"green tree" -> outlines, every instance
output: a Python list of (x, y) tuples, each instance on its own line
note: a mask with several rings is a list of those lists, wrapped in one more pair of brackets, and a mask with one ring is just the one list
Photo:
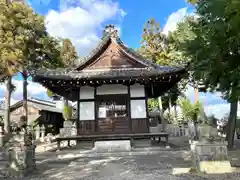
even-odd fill
[(25, 110), (24, 113), (27, 122), (27, 78), (32, 74), (28, 74), (38, 68), (46, 67), (44, 68), (58, 67), (62, 65), (60, 55), (59, 42), (54, 38), (49, 36), (44, 25), (44, 18), (38, 14), (34, 13), (32, 9), (24, 3), (14, 2), (7, 4), (7, 1), (1, 0), (0, 7), (0, 56), (2, 67), (7, 70), (8, 74), (11, 75), (17, 72), (20, 72), (23, 78), (23, 106)]
[(159, 25), (154, 19), (151, 19), (147, 21), (148, 22), (144, 25), (143, 32), (141, 42), (141, 46), (139, 50), (140, 53), (145, 57), (150, 59), (155, 63), (157, 63), (163, 65), (169, 64), (168, 60), (169, 60), (167, 52), (167, 47), (166, 42), (167, 44), (167, 38), (162, 32)]
[[(177, 50), (173, 43), (174, 41), (163, 33), (159, 25), (154, 19), (151, 19), (147, 21), (148, 22), (144, 25), (143, 32), (141, 42), (141, 46), (137, 51), (146, 58), (151, 60), (155, 63), (159, 64), (160, 65), (165, 65), (172, 66), (181, 65), (185, 62), (181, 55), (180, 51)], [(169, 108), (169, 112), (170, 110), (172, 105), (176, 105), (176, 101), (179, 95), (183, 93), (180, 92), (186, 87), (186, 81), (182, 81), (182, 82), (175, 86), (172, 89), (171, 88), (167, 94), (163, 94), (162, 96), (158, 98), (159, 108), (163, 108), (159, 111), (163, 111), (168, 108)], [(151, 104), (155, 104), (153, 99)], [(163, 116), (160, 117), (163, 118)]]
[[(191, 30), (191, 25), (189, 24), (193, 21), (195, 21), (195, 17), (190, 15), (185, 17), (184, 21), (182, 21), (177, 24), (177, 28), (175, 31), (169, 32), (168, 39), (171, 45), (170, 48), (173, 49), (171, 56), (174, 59), (181, 59), (183, 63), (186, 63), (191, 61), (191, 60), (188, 55), (186, 57), (179, 47), (179, 44), (185, 43), (186, 39), (191, 39), (196, 36), (195, 35)], [(198, 100), (198, 91), (199, 86), (197, 82), (191, 77), (191, 72), (189, 73), (190, 77), (189, 76), (188, 81), (183, 81), (185, 86), (186, 84), (184, 83), (187, 83), (193, 87), (194, 89), (194, 101), (197, 102)]]
[(74, 46), (73, 45), (70, 39), (66, 38), (68, 39), (64, 39), (62, 40), (61, 53), (61, 58), (64, 65), (64, 67), (69, 67), (74, 65), (76, 60), (78, 57), (77, 53)]
[(184, 117), (184, 119), (186, 122), (191, 121), (194, 123), (194, 129), (196, 137), (197, 138), (198, 138), (198, 134), (196, 125), (199, 121), (200, 113), (201, 113), (203, 108), (202, 104), (198, 101), (193, 104), (186, 98), (180, 98), (177, 102), (181, 109)]
[[(76, 50), (72, 43), (70, 39), (63, 39), (61, 40), (60, 53), (60, 57), (62, 64), (63, 62), (63, 67), (66, 68), (73, 67), (75, 64), (78, 57)], [(65, 120), (66, 120), (70, 119), (69, 112), (72, 112), (72, 110), (69, 110), (69, 103), (67, 99), (65, 97), (64, 100), (63, 116)], [(55, 94), (52, 91), (48, 90), (47, 91), (47, 95), (52, 98), (55, 97), (59, 96)]]
[(158, 108), (158, 101), (155, 99), (151, 99), (153, 98), (149, 99), (148, 100), (148, 110), (151, 111), (155, 109), (157, 106)]
[(180, 98), (177, 103), (178, 103), (178, 104), (182, 110), (182, 112), (184, 116), (185, 121), (191, 121), (198, 122), (198, 118), (200, 115), (200, 114), (202, 107), (201, 103), (199, 101), (195, 103), (192, 104), (189, 99), (184, 98)]
[(237, 113), (237, 109), (240, 91), (240, 73), (239, 75), (240, 63), (239, 59), (240, 57), (239, 51), (240, 39), (240, 1), (228, 0), (202, 0), (196, 2), (194, 5), (196, 9), (196, 16), (195, 20), (189, 22), (190, 29), (194, 35), (193, 37), (184, 39), (184, 41), (180, 43), (180, 47), (184, 54), (191, 59), (189, 70), (193, 72), (192, 77), (198, 82), (202, 82), (203, 87), (200, 89), (207, 91), (218, 91), (222, 92), (224, 98), (227, 99), (230, 104), (230, 113), (228, 123), (228, 128), (227, 139), (229, 148), (233, 147), (235, 128)]
[(63, 111), (63, 118), (66, 120), (70, 120), (72, 117), (72, 107), (69, 106), (69, 104), (64, 104)]
[[(11, 31), (7, 30), (8, 29), (3, 28), (6, 23), (8, 23), (3, 15), (5, 13), (8, 11), (7, 6), (8, 1), (0, 0), (0, 21), (2, 24), (0, 30), (0, 38), (5, 38), (0, 40), (0, 45), (0, 69), (1, 67), (0, 74), (0, 81), (3, 82), (6, 80), (6, 86), (5, 103), (4, 107), (5, 111), (4, 118), (4, 130), (5, 134), (9, 134), (10, 130), (10, 104), (11, 94), (14, 88), (12, 84), (12, 76), (15, 72), (16, 70), (14, 65), (15, 65), (19, 56), (19, 54), (18, 50), (11, 48), (12, 44)], [(7, 47), (6, 47), (2, 44), (1, 43), (3, 41), (8, 41), (4, 43), (9, 43)], [(9, 52), (9, 49), (11, 49), (11, 52)], [(3, 34), (6, 33), (4, 37)]]
[(46, 94), (47, 92), (48, 97), (53, 97), (55, 95), (51, 90), (47, 89)]
[[(60, 56), (65, 68), (68, 68), (75, 65), (75, 61), (76, 61), (78, 57), (74, 46), (73, 45), (70, 39), (64, 39), (62, 40), (61, 51), (61, 56)], [(68, 99), (64, 98), (64, 105), (63, 116), (65, 120), (68, 120), (72, 115), (72, 110), (70, 106), (69, 108), (69, 104)], [(71, 116), (70, 115), (71, 113)]]

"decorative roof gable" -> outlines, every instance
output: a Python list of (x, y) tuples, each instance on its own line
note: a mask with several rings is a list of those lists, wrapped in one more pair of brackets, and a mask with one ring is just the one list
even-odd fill
[(51, 80), (67, 80), (69, 81), (76, 80), (84, 82), (87, 81), (103, 81), (113, 79), (124, 80), (133, 79), (144, 80), (151, 79), (154, 77), (159, 77), (175, 75), (185, 73), (185, 67), (183, 66), (174, 67), (168, 66), (162, 66), (155, 64), (150, 60), (147, 60), (139, 54), (125, 45), (123, 43), (119, 38), (117, 30), (112, 25), (108, 25), (104, 32), (104, 36), (101, 41), (96, 48), (91, 51), (81, 62), (77, 67), (70, 67), (66, 69), (60, 69), (52, 70), (40, 69), (33, 73), (33, 81), (39, 82), (43, 81), (48, 80), (52, 82)]
[(107, 25), (106, 28), (104, 32), (105, 36), (101, 42), (98, 45), (84, 60), (78, 67), (74, 69), (79, 71), (83, 70), (102, 69), (116, 69), (137, 68), (144, 68), (148, 67), (148, 64), (138, 59), (140, 58), (132, 54), (130, 54), (125, 50), (127, 49), (123, 44), (119, 38), (117, 30), (111, 25)]

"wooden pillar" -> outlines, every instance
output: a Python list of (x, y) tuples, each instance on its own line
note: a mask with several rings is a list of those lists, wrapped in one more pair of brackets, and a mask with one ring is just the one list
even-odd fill
[(159, 107), (159, 111), (161, 120), (162, 128), (162, 132), (165, 132), (166, 130), (166, 123), (167, 123), (163, 115), (162, 100), (160, 95), (158, 98)]
[(76, 125), (77, 135), (80, 135), (80, 100), (79, 102), (80, 98), (80, 88), (78, 89), (78, 93), (77, 98), (78, 96), (77, 101), (77, 114)]
[(127, 111), (128, 111), (127, 114), (128, 112), (129, 124), (129, 129), (132, 134), (132, 125), (131, 110), (131, 98), (130, 89), (130, 85), (127, 86), (128, 90), (128, 96)]
[[(148, 105), (148, 98), (146, 92), (146, 90), (144, 90), (145, 92), (145, 99), (146, 113), (146, 119), (147, 123), (146, 121), (147, 125), (148, 132), (150, 132), (149, 118)], [(145, 88), (144, 87), (144, 89), (145, 89)]]
[(98, 108), (97, 110), (98, 106), (98, 102), (96, 100), (97, 90), (97, 86), (95, 86), (94, 89), (94, 105), (95, 119), (95, 132), (97, 135), (98, 131), (98, 117), (97, 119), (98, 115), (97, 112), (98, 114)]

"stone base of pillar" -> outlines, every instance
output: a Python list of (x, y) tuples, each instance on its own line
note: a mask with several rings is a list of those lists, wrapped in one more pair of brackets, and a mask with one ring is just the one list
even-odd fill
[(6, 175), (9, 177), (23, 177), (28, 175), (33, 172), (36, 168), (35, 157), (35, 150), (36, 146), (34, 145), (30, 145), (32, 146), (25, 146), (24, 148), (14, 147), (8, 148), (7, 152), (6, 150), (5, 153), (6, 158), (7, 156), (7, 160)]
[(229, 159), (228, 160), (227, 142), (223, 141), (214, 141), (210, 142), (206, 141), (190, 141), (191, 152), (193, 163), (193, 169), (197, 171), (198, 172), (202, 172), (210, 174), (221, 173), (228, 173), (232, 172), (232, 168)]

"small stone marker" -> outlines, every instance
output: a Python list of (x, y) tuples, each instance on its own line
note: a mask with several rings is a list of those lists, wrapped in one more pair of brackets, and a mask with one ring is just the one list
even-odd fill
[(97, 152), (116, 152), (131, 151), (131, 144), (130, 140), (117, 140), (113, 141), (97, 141), (94, 143), (94, 147), (93, 150)]

